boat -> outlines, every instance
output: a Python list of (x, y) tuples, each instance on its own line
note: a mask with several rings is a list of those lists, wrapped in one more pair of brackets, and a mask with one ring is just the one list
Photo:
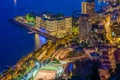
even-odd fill
[(28, 32), (28, 34), (32, 34), (37, 32), (35, 31), (30, 31), (32, 32)]

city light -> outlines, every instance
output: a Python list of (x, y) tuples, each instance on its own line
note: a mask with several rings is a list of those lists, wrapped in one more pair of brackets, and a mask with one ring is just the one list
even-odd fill
[[(81, 8), (79, 12), (76, 17), (72, 15), (72, 14), (68, 16), (67, 14), (59, 13), (52, 13), (47, 11), (39, 12), (41, 13), (32, 12), (22, 15), (18, 15), (8, 20), (9, 22), (25, 29), (22, 29), (18, 32), (21, 32), (21, 30), (25, 30), (25, 35), (34, 37), (32, 39), (32, 40), (27, 39), (28, 43), (30, 40), (30, 44), (34, 41), (33, 47), (35, 47), (34, 51), (33, 51), (19, 59), (14, 66), (11, 66), (1, 74), (0, 75), (0, 80), (62, 80), (64, 79), (69, 80), (67, 79), (74, 80), (113, 80), (120, 79), (120, 19), (120, 3), (118, 6), (117, 4), (117, 0), (84, 0), (80, 2)], [(22, 13), (26, 13), (26, 12), (22, 12), (23, 9), (23, 11), (27, 8), (31, 7), (37, 7), (37, 5), (36, 4), (38, 1), (34, 4), (35, 6), (32, 5), (28, 6), (27, 3), (25, 8), (22, 8), (19, 6), (18, 10), (19, 8), (20, 9)], [(26, 40), (26, 36), (22, 37), (20, 36), (23, 35), (16, 32), (17, 36), (17, 37), (24, 38), (21, 40)], [(14, 0), (14, 6), (16, 6), (18, 0)], [(30, 45), (26, 45), (26, 51)], [(97, 12), (96, 10), (96, 6), (99, 7)], [(21, 47), (19, 47), (21, 51), (19, 52), (23, 52), (22, 51)], [(45, 8), (49, 5), (44, 5)], [(11, 28), (14, 32), (15, 32), (13, 28)], [(16, 40), (18, 44), (20, 42)], [(76, 12), (75, 10), (73, 13)], [(26, 44), (26, 41), (22, 41), (25, 42)], [(17, 30), (17, 28), (14, 29)], [(13, 0), (12, 3), (13, 5)], [(16, 43), (15, 46), (17, 45)], [(7, 51), (8, 47), (6, 50)]]

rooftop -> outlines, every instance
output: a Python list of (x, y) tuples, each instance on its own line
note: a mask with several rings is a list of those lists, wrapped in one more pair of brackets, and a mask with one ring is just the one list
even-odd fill
[(94, 0), (84, 0), (84, 2), (94, 2)]
[(97, 52), (93, 52), (89, 54), (94, 57), (95, 56), (99, 57), (100, 56)]
[(48, 12), (44, 12), (39, 15), (35, 15), (39, 17), (40, 17), (44, 20), (52, 21), (57, 20), (64, 20), (65, 18), (69, 18), (71, 16), (65, 16), (64, 14), (60, 13), (55, 14)]
[(80, 16), (90, 17), (89, 16), (88, 14), (80, 14)]
[(99, 68), (102, 69), (104, 69), (105, 70), (110, 68), (112, 66), (108, 65), (103, 65)]

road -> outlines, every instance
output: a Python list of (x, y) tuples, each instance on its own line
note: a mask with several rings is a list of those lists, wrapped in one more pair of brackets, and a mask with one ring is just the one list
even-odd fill
[(105, 30), (106, 30), (106, 36), (108, 40), (109, 40), (111, 45), (114, 46), (115, 46), (115, 42), (112, 40), (111, 33), (112, 33), (110, 28), (111, 24), (110, 21), (111, 23), (111, 19), (110, 15), (108, 15), (103, 22)]

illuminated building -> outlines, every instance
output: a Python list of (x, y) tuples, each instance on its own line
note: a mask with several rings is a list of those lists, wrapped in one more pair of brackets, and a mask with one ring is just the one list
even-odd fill
[(42, 18), (40, 22), (40, 27), (42, 28), (46, 28), (46, 21), (47, 19), (46, 18)]
[(120, 41), (120, 26), (119, 28), (120, 24), (116, 22), (112, 24), (114, 25), (111, 26), (111, 30), (113, 32), (111, 33), (113, 38), (119, 47)]
[(112, 36), (117, 37), (117, 38), (120, 37), (120, 26), (119, 28), (120, 24), (119, 23), (118, 25), (117, 21), (115, 24), (114, 22), (112, 26), (111, 27), (112, 32)]
[[(115, 48), (110, 48), (106, 50), (103, 50), (103, 52), (100, 60), (101, 62), (101, 67), (99, 69), (99, 75), (101, 79), (101, 80), (108, 80), (109, 76), (110, 78), (109, 69), (113, 69), (113, 71), (114, 71), (116, 67), (116, 63), (114, 54)], [(103, 78), (104, 78), (105, 79), (103, 79)]]
[(109, 72), (110, 67), (111, 69), (111, 65), (108, 55), (108, 51), (104, 49), (103, 48), (103, 53), (101, 59), (100, 58), (101, 63), (101, 67), (99, 68), (99, 72), (100, 80), (107, 80), (110, 75)]
[(104, 66), (104, 63), (106, 65), (110, 65), (112, 69), (115, 69), (116, 67), (116, 65), (114, 53), (115, 49), (114, 48), (110, 48), (110, 49), (107, 50), (109, 51), (103, 51), (102, 58), (101, 57), (101, 62)]
[(108, 48), (108, 56), (111, 63), (111, 67), (114, 71), (116, 67), (116, 63), (114, 53), (115, 49), (114, 48), (110, 48), (109, 50)]
[(93, 24), (92, 25), (92, 29), (95, 33), (100, 34), (104, 33), (105, 31), (104, 32), (104, 27), (102, 23), (101, 22), (97, 22)]
[(66, 17), (65, 20), (65, 28), (71, 28), (72, 24), (71, 21), (72, 23), (72, 19), (68, 17)]
[(91, 33), (89, 33), (91, 29), (91, 20), (92, 22), (94, 18), (93, 18), (95, 14), (95, 10), (94, 12), (95, 8), (95, 3), (92, 1), (84, 1), (86, 2), (82, 2), (81, 10), (82, 8), (81, 13), (79, 20), (79, 36), (80, 40), (84, 41), (85, 40), (89, 40), (89, 36), (91, 36), (89, 34)]
[(112, 33), (113, 31), (116, 37), (120, 37), (120, 31), (119, 24), (115, 23), (117, 24), (114, 23), (111, 27), (112, 29)]
[(79, 37), (80, 41), (89, 40), (89, 38), (90, 34), (89, 36), (90, 28), (89, 15), (85, 14), (81, 14), (80, 18), (79, 19)]
[(117, 18), (117, 23), (119, 23), (120, 25), (120, 15), (118, 15)]
[(43, 14), (39, 16), (36, 16), (36, 26), (47, 30), (47, 32), (48, 32), (52, 35), (54, 35), (59, 34), (57, 35), (61, 34), (65, 34), (69, 31), (71, 31), (72, 25), (72, 17), (68, 17), (63, 15), (59, 15), (47, 14)]
[(40, 27), (40, 23), (41, 19), (40, 17), (36, 16), (36, 26), (39, 27)]
[(88, 15), (93, 16), (95, 8), (94, 2), (82, 2), (82, 5), (81, 10), (82, 8), (81, 14), (90, 14)]
[[(43, 28), (45, 29), (49, 32), (56, 32), (57, 30), (57, 26), (56, 28), (57, 24), (57, 21), (46, 21), (46, 28), (44, 25)], [(41, 26), (42, 28), (42, 25)]]
[(116, 63), (120, 63), (120, 49), (118, 49), (114, 52)]
[(109, 66), (105, 65), (106, 66), (102, 66), (99, 68), (99, 72), (100, 80), (108, 80), (109, 76), (110, 76), (109, 71)]

